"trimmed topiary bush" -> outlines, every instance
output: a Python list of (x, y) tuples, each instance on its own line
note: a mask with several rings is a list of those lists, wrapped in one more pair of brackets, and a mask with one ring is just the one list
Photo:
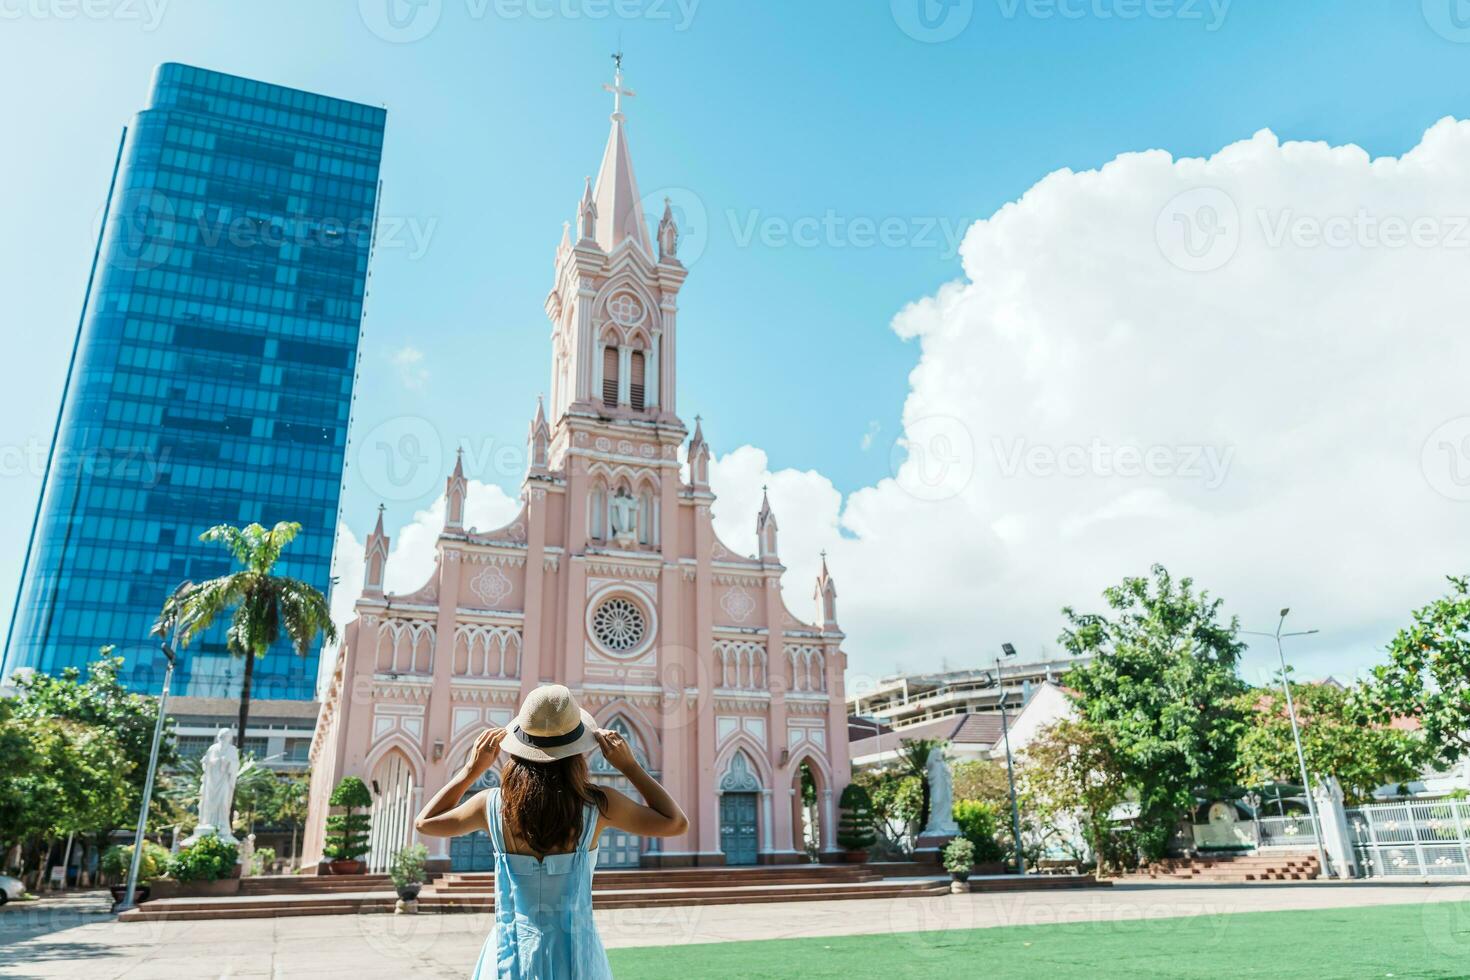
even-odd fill
[(970, 841), (963, 837), (957, 837), (950, 841), (943, 851), (943, 867), (953, 875), (968, 875), (975, 863), (975, 850)]
[(864, 787), (853, 782), (844, 788), (838, 801), (841, 811), (836, 837), (838, 844), (848, 851), (861, 851), (869, 849), (876, 840), (876, 836), (871, 798)]
[(327, 831), (324, 851), (327, 858), (339, 861), (353, 861), (372, 850), (368, 842), (370, 826), (370, 815), (356, 811), (371, 807), (372, 797), (365, 783), (359, 777), (346, 777), (338, 784), (329, 798), (329, 806), (344, 808), (344, 813), (329, 815), (326, 825)]

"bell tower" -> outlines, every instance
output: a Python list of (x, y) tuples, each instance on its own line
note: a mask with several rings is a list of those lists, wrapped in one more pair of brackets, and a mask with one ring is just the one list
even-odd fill
[(551, 410), (552, 425), (559, 429), (568, 415), (678, 424), (675, 401), (675, 353), (677, 298), (687, 273), (677, 256), (678, 227), (667, 201), (654, 241), (650, 236), (629, 149), (623, 100), (636, 94), (624, 84), (621, 55), (615, 55), (614, 82), (603, 87), (615, 97), (610, 131), (597, 178), (585, 181), (575, 220), (566, 226), (555, 258), (555, 282), (545, 304), (552, 327), (553, 352)]

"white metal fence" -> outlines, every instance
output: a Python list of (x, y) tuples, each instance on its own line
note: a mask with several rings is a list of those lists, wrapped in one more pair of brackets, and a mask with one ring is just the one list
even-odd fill
[(1315, 846), (1317, 835), (1316, 822), (1308, 815), (1290, 816), (1260, 817), (1256, 822), (1258, 847), (1293, 847), (1309, 849)]
[(1362, 874), (1371, 877), (1407, 876), (1413, 877), (1470, 875), (1470, 801), (1439, 800), (1435, 801), (1374, 804), (1346, 810), (1350, 837)]

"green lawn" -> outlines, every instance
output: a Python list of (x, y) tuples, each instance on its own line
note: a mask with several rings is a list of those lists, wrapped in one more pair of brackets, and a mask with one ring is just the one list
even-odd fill
[(618, 949), (609, 953), (616, 976), (641, 980), (710, 980), (717, 978), (827, 978), (894, 977), (961, 978), (1032, 977), (1044, 980), (1087, 977), (1174, 978), (1192, 977), (1227, 980), (1243, 976), (1282, 978), (1370, 977), (1423, 978), (1470, 977), (1470, 901), (1313, 911), (1205, 915), (1138, 921), (1027, 926), (752, 942)]

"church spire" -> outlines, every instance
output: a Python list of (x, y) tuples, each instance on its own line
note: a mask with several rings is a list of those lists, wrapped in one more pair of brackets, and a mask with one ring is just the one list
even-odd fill
[(630, 240), (652, 259), (653, 253), (645, 222), (641, 199), (633, 169), (625, 131), (625, 117), (622, 111), (622, 99), (634, 97), (637, 93), (623, 85), (622, 53), (614, 54), (615, 72), (613, 84), (602, 87), (614, 95), (614, 110), (611, 116), (612, 126), (592, 198), (595, 204), (596, 227), (595, 240), (603, 251), (610, 254), (625, 241)]
[(817, 603), (817, 625), (825, 631), (835, 631), (839, 629), (837, 622), (836, 609), (837, 590), (827, 567), (827, 554), (825, 550), (821, 554), (821, 568), (816, 583), (814, 598)]
[(467, 482), (463, 468), (463, 449), (456, 450), (456, 461), (454, 469), (447, 480), (445, 493), (446, 503), (445, 526), (446, 530), (461, 530), (463, 526), (464, 511), (467, 495)]
[(374, 529), (365, 542), (365, 569), (363, 595), (370, 598), (379, 598), (383, 597), (385, 570), (389, 552), (389, 539), (384, 530), (384, 516), (385, 506), (380, 503), (377, 521)]
[(531, 423), (528, 436), (529, 458), (529, 476), (542, 477), (549, 475), (549, 448), (551, 432), (544, 410), (543, 396), (538, 395), (537, 407), (535, 415)]
[(710, 489), (708, 476), (710, 456), (710, 449), (703, 436), (701, 416), (695, 416), (696, 426), (688, 447), (687, 458), (689, 467), (691, 487), (697, 491)]
[(762, 560), (778, 561), (777, 537), (778, 525), (769, 501), (767, 488), (763, 487), (763, 497), (762, 506), (757, 519), (757, 534), (759, 549), (759, 555)]

